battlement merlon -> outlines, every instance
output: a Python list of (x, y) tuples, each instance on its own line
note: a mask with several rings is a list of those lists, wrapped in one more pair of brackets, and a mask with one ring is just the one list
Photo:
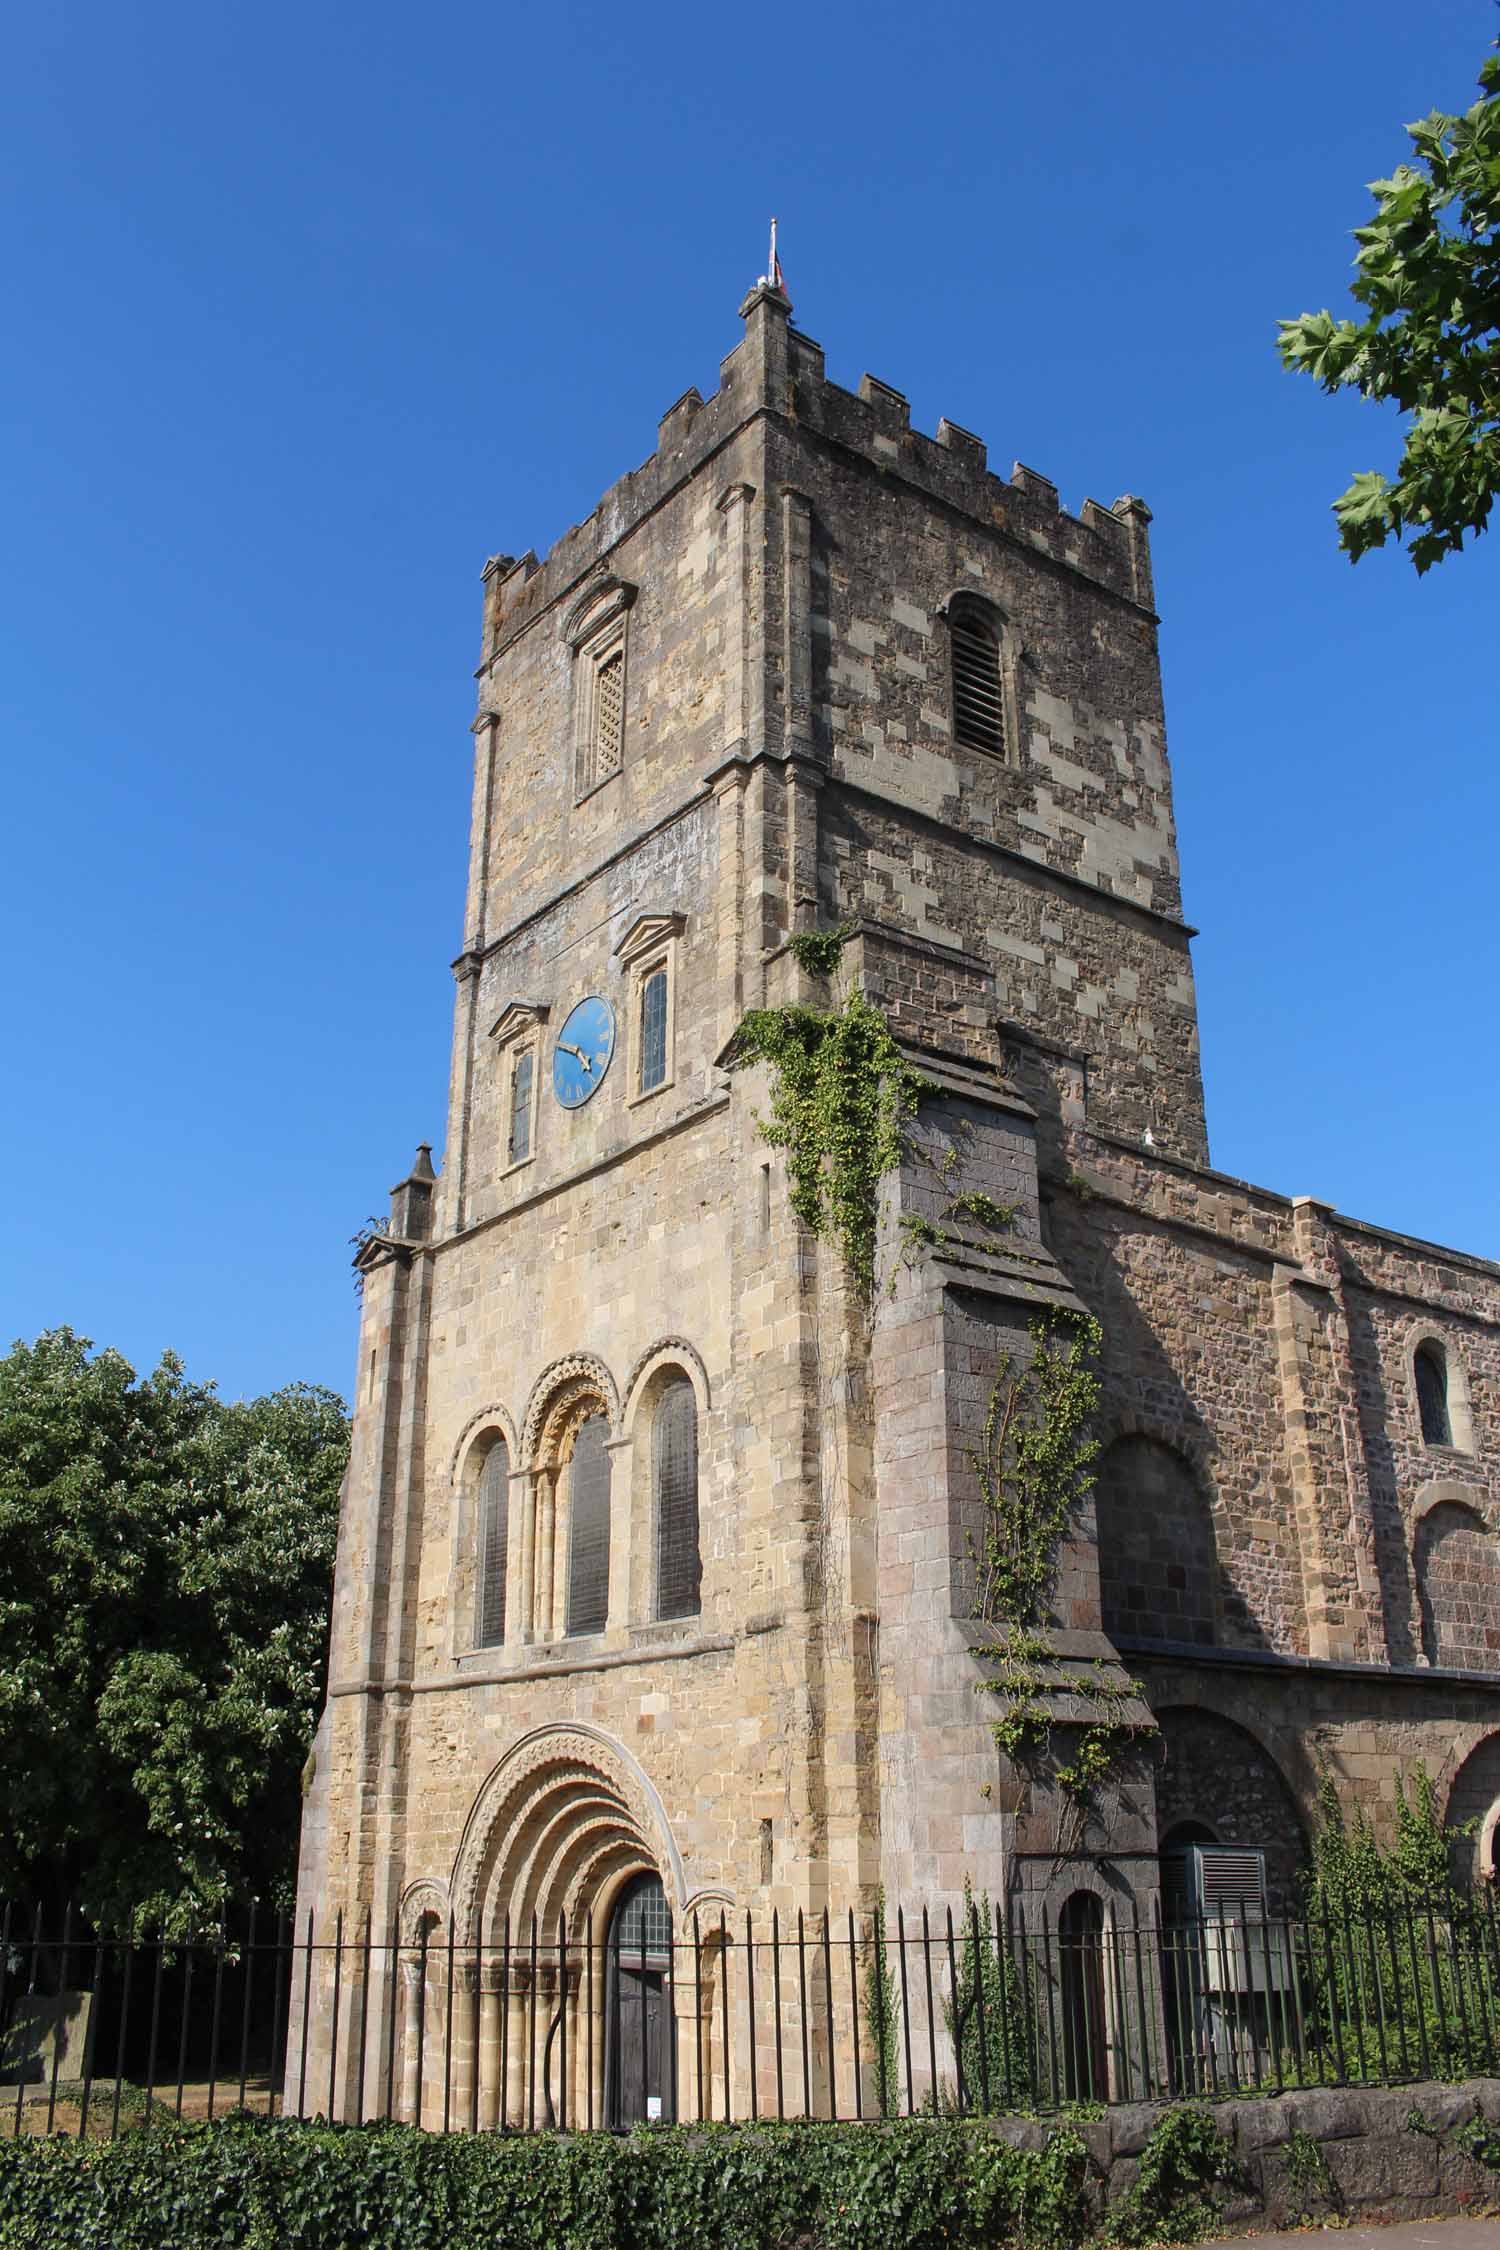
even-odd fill
[(721, 364), (719, 390), (706, 400), (692, 387), (662, 416), (657, 451), (608, 490), (588, 519), (566, 531), (540, 560), (535, 553), (492, 556), (484, 566), (484, 646), (477, 677), (506, 643), (577, 586), (625, 536), (750, 422), (767, 413), (826, 444), (856, 455), (992, 531), (1093, 582), (1155, 617), (1147, 505), (1128, 493), (1109, 506), (1088, 498), (1076, 517), (1061, 507), (1055, 483), (1017, 461), (1008, 482), (988, 470), (985, 441), (944, 416), (934, 438), (912, 429), (905, 395), (867, 373), (854, 393), (826, 378), (822, 346), (790, 325), (790, 304), (781, 292), (763, 284), (752, 289), (740, 307), (747, 333)]

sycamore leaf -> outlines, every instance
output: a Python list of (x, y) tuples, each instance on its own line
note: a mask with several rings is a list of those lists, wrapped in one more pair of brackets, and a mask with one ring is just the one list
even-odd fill
[(1419, 573), (1485, 528), (1500, 479), (1500, 54), (1487, 58), (1479, 74), (1484, 97), (1459, 118), (1435, 111), (1406, 127), (1417, 162), (1369, 184), (1378, 207), (1372, 219), (1354, 230), (1357, 249), (1352, 295), (1368, 316), (1359, 323), (1322, 311), (1279, 322), (1277, 348), (1283, 364), (1332, 391), (1349, 386), (1371, 401), (1388, 400), (1411, 415), (1394, 481), (1364, 471), (1334, 504), (1341, 546), (1354, 557), (1420, 526), (1409, 551)]

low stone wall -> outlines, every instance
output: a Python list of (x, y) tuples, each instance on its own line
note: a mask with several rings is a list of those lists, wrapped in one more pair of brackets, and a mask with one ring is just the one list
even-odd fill
[[(1225, 2232), (1247, 2232), (1339, 2218), (1370, 2222), (1500, 2210), (1500, 2078), (1479, 2078), (1456, 2084), (1417, 2084), (1394, 2089), (1334, 2088), (1205, 2105), (1235, 2152), (1242, 2179), (1223, 2207)], [(1115, 2107), (1102, 2121), (1079, 2125), (1097, 2175), (1101, 2205), (1117, 2202), (1135, 2183), (1140, 2152), (1164, 2110), (1145, 2104)], [(1486, 2164), (1463, 2146), (1464, 2131), (1477, 2121), (1492, 2129), (1494, 2164)], [(1023, 2144), (1048, 2129), (1016, 2122), (1002, 2125), (1006, 2137)]]

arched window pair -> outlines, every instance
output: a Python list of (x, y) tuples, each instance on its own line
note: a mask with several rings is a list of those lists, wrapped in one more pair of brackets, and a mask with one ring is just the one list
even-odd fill
[[(699, 1538), (697, 1404), (691, 1382), (676, 1375), (658, 1389), (650, 1421), (654, 1601), (653, 1614), (660, 1621), (695, 1616), (701, 1608), (701, 1555)], [(571, 1452), (561, 1471), (567, 1478), (566, 1634), (570, 1637), (603, 1631), (609, 1619), (612, 1498), (607, 1416), (600, 1409), (586, 1414), (573, 1430)], [(508, 1446), (497, 1436), (483, 1460), (477, 1489), (478, 1583), (476, 1643), (483, 1648), (502, 1645), (506, 1637), (507, 1579), (510, 1553), (511, 1479)]]

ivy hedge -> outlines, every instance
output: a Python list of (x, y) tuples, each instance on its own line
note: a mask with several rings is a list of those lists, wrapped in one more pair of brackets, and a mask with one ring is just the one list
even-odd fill
[[(346, 2127), (235, 2117), (212, 2124), (161, 2123), (103, 2143), (28, 2138), (0, 2144), (0, 2250), (302, 2250), (691, 2250), (860, 2250), (888, 2241), (916, 2250), (1022, 2243), (1030, 2250), (1075, 2250), (1092, 2232), (1088, 2155), (1079, 2134), (1064, 2124), (1033, 2148), (1016, 2148), (979, 2122), (938, 2119), (879, 2124), (645, 2128), (628, 2135), (434, 2135), (391, 2124)], [(1154, 2133), (1161, 2162), (1143, 2156), (1141, 2187), (1110, 2215), (1118, 2242), (1187, 2240), (1217, 2214), (1200, 2196), (1221, 2173), (1228, 2150), (1203, 2111), (1167, 2112)], [(1195, 2223), (1181, 2225), (1184, 2186)]]

